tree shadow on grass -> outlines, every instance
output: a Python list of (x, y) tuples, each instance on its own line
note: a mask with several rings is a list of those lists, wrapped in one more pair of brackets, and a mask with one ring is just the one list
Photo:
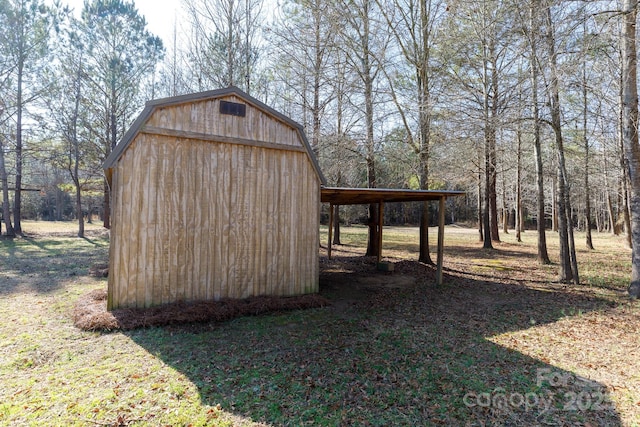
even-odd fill
[[(533, 289), (524, 286), (450, 275), (445, 276), (445, 286), (433, 288), (433, 268), (412, 262), (401, 262), (394, 274), (363, 272), (361, 265), (348, 270), (343, 263), (332, 269), (325, 261), (321, 279), (321, 292), (336, 303), (326, 308), (234, 320), (229, 322), (154, 328), (127, 332), (131, 339), (189, 378), (197, 387), (203, 402), (260, 421), (280, 425), (510, 425), (621, 425), (621, 420), (608, 401), (606, 387), (535, 358), (491, 342), (488, 337), (554, 322), (575, 311), (607, 310), (612, 302), (594, 297), (565, 292)], [(396, 275), (417, 277), (413, 285), (353, 290), (353, 283), (368, 275), (378, 280), (384, 274), (390, 280)]]
[[(86, 275), (88, 266), (107, 258), (108, 243), (105, 239), (101, 245), (98, 240), (88, 242), (83, 239), (66, 240), (58, 238), (36, 237), (28, 235), (17, 239), (0, 239), (0, 256), (2, 263), (0, 270), (0, 295), (7, 295), (12, 293), (27, 291), (41, 293), (49, 293), (60, 289), (69, 278)], [(104, 251), (96, 250), (99, 246), (103, 247)]]

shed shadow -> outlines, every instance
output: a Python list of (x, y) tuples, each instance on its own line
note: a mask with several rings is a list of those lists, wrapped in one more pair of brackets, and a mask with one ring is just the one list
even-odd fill
[[(433, 268), (409, 261), (398, 263), (394, 275), (361, 270), (362, 266), (347, 268), (339, 259), (337, 264), (321, 263), (321, 294), (334, 301), (331, 307), (290, 313), (238, 319), (225, 323), (176, 326), (127, 332), (131, 339), (189, 378), (197, 386), (202, 402), (252, 419), (276, 425), (300, 425), (311, 423), (330, 425), (587, 425), (622, 426), (619, 414), (607, 403), (608, 391), (605, 385), (580, 378), (574, 373), (492, 342), (487, 338), (501, 333), (531, 328), (533, 318), (536, 325), (550, 324), (566, 316), (569, 308), (583, 313), (611, 309), (611, 302), (591, 296), (528, 288), (522, 285), (472, 279), (445, 272), (445, 287), (432, 287)], [(602, 405), (593, 400), (589, 408), (567, 406), (566, 398), (572, 394), (588, 393), (589, 398), (603, 396)], [(415, 277), (415, 283), (404, 282), (403, 286), (381, 286), (382, 278), (395, 276)], [(557, 378), (568, 380), (559, 384)]]

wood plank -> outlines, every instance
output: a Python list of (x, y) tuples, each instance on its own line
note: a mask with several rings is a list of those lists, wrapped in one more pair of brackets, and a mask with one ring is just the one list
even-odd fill
[(200, 150), (199, 154), (202, 167), (199, 171), (199, 183), (200, 181), (198, 196), (199, 204), (198, 208), (201, 210), (200, 219), (200, 226), (203, 232), (199, 234), (199, 256), (198, 265), (200, 273), (200, 283), (201, 293), (199, 298), (205, 300), (213, 300), (210, 254), (211, 247), (210, 243), (213, 237), (211, 228), (209, 203), (208, 194), (208, 189), (211, 185), (210, 158), (210, 144), (199, 144)]
[(208, 249), (206, 258), (208, 275), (207, 279), (208, 287), (208, 299), (220, 300), (219, 274), (218, 271), (219, 266), (218, 262), (220, 255), (217, 247), (221, 233), (221, 221), (217, 216), (217, 189), (219, 185), (219, 177), (218, 162), (220, 158), (219, 152), (220, 146), (216, 144), (207, 144), (208, 150), (205, 151), (207, 160), (207, 170), (204, 171), (207, 184), (203, 186), (206, 200), (208, 227), (210, 231), (205, 241)]
[(242, 247), (244, 272), (243, 293), (243, 298), (254, 295), (256, 283), (255, 281), (256, 269), (255, 263), (256, 259), (256, 239), (258, 231), (256, 225), (256, 218), (257, 216), (255, 202), (257, 190), (256, 161), (256, 149), (252, 147), (244, 147), (245, 157), (244, 167), (242, 171), (242, 184), (244, 196), (242, 210), (245, 223), (242, 229)]
[(256, 224), (260, 238), (259, 241), (258, 256), (259, 262), (257, 266), (258, 270), (258, 280), (259, 284), (258, 295), (267, 295), (267, 289), (268, 275), (267, 271), (269, 262), (267, 258), (267, 232), (266, 227), (268, 220), (267, 208), (269, 196), (269, 187), (267, 186), (268, 176), (268, 171), (267, 164), (271, 153), (266, 150), (259, 150), (260, 156), (258, 175), (258, 181), (259, 185), (258, 192), (258, 198), (259, 202), (255, 209), (258, 216)]
[(121, 235), (116, 229), (119, 223), (120, 218), (117, 214), (117, 208), (119, 201), (119, 168), (116, 167), (112, 172), (112, 177), (111, 186), (112, 184), (110, 214), (112, 222), (112, 230), (110, 236), (109, 259), (109, 268), (107, 296), (107, 310), (118, 308), (119, 304), (119, 294), (117, 288), (119, 277), (119, 268), (121, 263), (120, 256), (120, 244), (119, 240)]
[(141, 150), (141, 144), (135, 144), (129, 152), (131, 163), (131, 173), (126, 192), (126, 203), (122, 206), (126, 207), (125, 219), (128, 225), (129, 246), (131, 251), (130, 255), (127, 259), (129, 273), (127, 277), (128, 289), (126, 300), (126, 306), (139, 307), (144, 300), (144, 290), (139, 279), (141, 275), (138, 264), (141, 238), (140, 233), (140, 220), (142, 199), (142, 195), (139, 187), (141, 180), (140, 174), (143, 167), (143, 160)]
[(220, 222), (221, 230), (221, 235), (217, 251), (221, 256), (218, 266), (221, 270), (220, 279), (220, 293), (223, 298), (231, 297), (230, 284), (232, 281), (235, 273), (232, 269), (233, 255), (234, 248), (232, 248), (231, 239), (231, 230), (232, 224), (231, 211), (233, 204), (232, 170), (233, 152), (235, 146), (229, 145), (221, 145), (224, 160), (221, 171), (217, 176), (222, 178), (222, 185), (219, 189), (216, 200), (219, 203), (218, 216), (215, 220)]
[(181, 185), (180, 171), (182, 160), (181, 142), (177, 139), (172, 145), (172, 161), (173, 165), (170, 172), (171, 180), (171, 189), (169, 192), (169, 201), (167, 215), (173, 218), (168, 235), (171, 243), (170, 250), (170, 263), (168, 289), (169, 293), (167, 302), (176, 302), (183, 294), (180, 283), (180, 266), (184, 261), (180, 235), (182, 231), (182, 212), (180, 200), (180, 194), (182, 190)]
[(187, 168), (183, 173), (185, 174), (187, 179), (185, 192), (182, 194), (183, 202), (187, 207), (185, 234), (185, 240), (187, 260), (186, 267), (186, 283), (185, 300), (190, 301), (200, 299), (199, 261), (199, 238), (204, 231), (201, 227), (201, 212), (197, 196), (199, 191), (199, 181), (197, 175), (202, 168), (199, 150), (200, 141), (188, 141), (187, 148), (188, 158), (185, 164)]
[(154, 152), (155, 172), (153, 177), (153, 181), (155, 188), (155, 199), (149, 202), (155, 211), (155, 233), (154, 248), (153, 271), (152, 279), (153, 283), (151, 298), (151, 305), (158, 305), (162, 304), (162, 299), (163, 279), (166, 275), (165, 271), (164, 256), (164, 241), (165, 231), (163, 228), (163, 217), (166, 216), (164, 200), (165, 189), (163, 185), (164, 181), (164, 163), (163, 154), (165, 150), (164, 137), (159, 140), (150, 140)]
[(298, 240), (299, 234), (297, 228), (297, 209), (300, 204), (300, 196), (298, 183), (297, 162), (296, 156), (292, 153), (287, 153), (290, 159), (289, 163), (291, 167), (288, 177), (289, 190), (291, 195), (288, 207), (288, 214), (289, 222), (288, 227), (290, 248), (289, 249), (289, 269), (290, 275), (286, 295), (292, 295), (295, 291), (295, 284), (298, 280), (298, 273), (299, 271), (297, 259), (299, 251), (298, 244)]
[(286, 192), (288, 183), (285, 172), (287, 169), (287, 153), (284, 153), (278, 160), (278, 187), (280, 190), (278, 197), (277, 215), (278, 219), (277, 236), (277, 250), (279, 261), (278, 277), (276, 286), (273, 290), (275, 295), (281, 295), (284, 286), (289, 278), (288, 272), (289, 262), (288, 263), (289, 255), (287, 248), (285, 229), (287, 225), (287, 211), (286, 206), (287, 196)]
[(239, 246), (239, 230), (241, 219), (239, 209), (242, 198), (241, 189), (238, 182), (238, 172), (240, 160), (239, 146), (232, 146), (231, 159), (230, 189), (231, 199), (229, 207), (229, 238), (228, 244), (229, 250), (228, 268), (229, 282), (228, 297), (234, 298), (238, 298), (238, 288), (239, 276), (241, 275), (238, 257), (242, 254), (238, 254)]
[(277, 228), (278, 224), (277, 211), (277, 203), (279, 196), (281, 190), (277, 184), (277, 157), (272, 153), (267, 153), (266, 173), (267, 177), (265, 182), (266, 188), (270, 189), (270, 193), (267, 197), (266, 208), (265, 238), (266, 240), (267, 267), (265, 293), (270, 295), (277, 282), (277, 272), (281, 261), (277, 255)]
[(141, 215), (143, 219), (140, 225), (142, 230), (140, 231), (142, 242), (139, 264), (143, 270), (142, 281), (142, 286), (144, 290), (144, 297), (142, 306), (146, 307), (150, 307), (153, 303), (154, 270), (156, 233), (155, 217), (156, 213), (155, 205), (156, 195), (156, 186), (154, 181), (156, 176), (157, 166), (157, 160), (153, 148), (156, 145), (151, 143), (145, 138), (141, 138), (144, 160), (147, 173), (143, 174), (143, 180), (144, 196), (147, 200), (146, 202), (142, 201), (142, 208)]

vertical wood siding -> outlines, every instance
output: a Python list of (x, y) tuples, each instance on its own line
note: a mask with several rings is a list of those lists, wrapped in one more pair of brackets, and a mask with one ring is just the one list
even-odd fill
[[(139, 133), (113, 169), (112, 194), (113, 220), (111, 234), (109, 289), (109, 305), (111, 309), (126, 307), (146, 307), (174, 302), (246, 297), (258, 295), (296, 295), (318, 291), (318, 236), (320, 182), (307, 154), (302, 152)], [(303, 146), (295, 129), (248, 105), (246, 118), (218, 115), (218, 99), (158, 110), (152, 115), (148, 124), (156, 127), (297, 146)]]

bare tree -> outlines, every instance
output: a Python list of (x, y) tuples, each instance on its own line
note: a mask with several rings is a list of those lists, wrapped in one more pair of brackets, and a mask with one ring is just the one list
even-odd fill
[(306, 131), (310, 136), (312, 148), (317, 151), (322, 133), (321, 126), (327, 105), (334, 100), (336, 91), (334, 81), (337, 77), (338, 67), (343, 67), (342, 60), (337, 56), (336, 31), (340, 17), (330, 3), (322, 0), (297, 0), (284, 4), (278, 27), (271, 31), (270, 39), (279, 55), (279, 70), (286, 75), (281, 78), (296, 94), (302, 109), (303, 123)]
[(541, 138), (541, 125), (539, 99), (539, 57), (537, 45), (540, 34), (540, 0), (531, 0), (529, 4), (528, 13), (528, 25), (526, 33), (529, 46), (529, 55), (531, 87), (534, 149), (536, 168), (537, 222), (538, 239), (537, 240), (537, 255), (538, 261), (542, 264), (549, 264), (550, 260), (548, 254), (546, 242), (545, 217), (544, 171), (543, 164), (543, 158)]
[[(436, 70), (432, 61), (432, 54), (437, 37), (437, 30), (447, 6), (436, 0), (391, 0), (384, 4), (377, 0), (402, 55), (411, 68), (413, 94), (408, 97), (410, 101), (404, 104), (397, 93), (395, 81), (388, 71), (384, 70), (390, 85), (391, 94), (398, 111), (407, 136), (407, 143), (419, 158), (419, 177), (420, 189), (429, 190), (429, 167), (433, 109), (434, 98), (433, 93)], [(420, 224), (420, 238), (419, 261), (431, 264), (428, 235), (429, 219), (429, 203), (423, 202)], [(417, 106), (417, 128), (411, 121), (412, 110)], [(402, 80), (407, 76), (403, 75)]]
[(636, 0), (623, 0), (623, 32), (621, 36), (622, 56), (622, 93), (623, 141), (626, 155), (631, 186), (631, 205), (632, 241), (633, 245), (632, 254), (632, 273), (628, 292), (631, 297), (636, 298), (640, 297), (640, 146), (638, 142), (638, 104), (637, 71), (636, 30), (638, 4)]
[(191, 21), (192, 31), (188, 54), (192, 64), (191, 72), (196, 78), (198, 89), (217, 87), (238, 86), (248, 93), (251, 92), (259, 56), (260, 33), (263, 11), (263, 0), (197, 0), (184, 2)]
[(555, 135), (555, 142), (558, 165), (557, 170), (557, 176), (558, 190), (556, 202), (558, 209), (558, 228), (560, 243), (560, 270), (559, 281), (568, 282), (572, 281), (578, 284), (579, 279), (574, 240), (572, 215), (570, 195), (564, 148), (564, 141), (562, 131), (559, 80), (559, 74), (557, 64), (557, 54), (553, 16), (551, 12), (551, 5), (547, 4), (544, 11), (545, 17), (546, 32), (545, 36), (548, 51), (547, 61), (549, 74), (547, 85), (547, 93), (550, 107), (551, 125)]
[[(363, 144), (367, 175), (367, 184), (370, 189), (378, 186), (376, 171), (376, 143), (374, 131), (374, 106), (377, 93), (374, 86), (377, 81), (381, 71), (389, 38), (384, 29), (374, 18), (376, 14), (375, 8), (376, 4), (374, 0), (341, 0), (341, 6), (345, 13), (346, 24), (341, 33), (341, 40), (350, 69), (358, 76), (364, 109), (364, 139)], [(378, 212), (376, 205), (372, 203), (369, 207), (369, 237), (367, 249), (367, 255), (377, 255), (380, 251), (379, 245)]]

